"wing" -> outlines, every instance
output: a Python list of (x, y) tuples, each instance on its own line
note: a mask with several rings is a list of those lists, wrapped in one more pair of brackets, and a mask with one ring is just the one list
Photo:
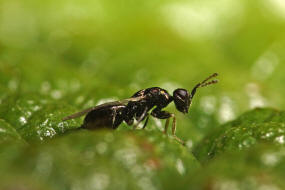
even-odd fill
[(138, 97), (134, 97), (117, 101), (104, 103), (105, 104), (100, 104), (100, 105), (89, 108), (86, 109), (81, 111), (65, 117), (61, 119), (63, 120), (61, 121), (64, 121), (80, 117), (90, 112), (90, 111), (97, 110), (106, 106), (110, 106), (125, 105), (129, 103), (127, 102), (134, 102), (142, 100), (142, 99), (146, 97), (145, 96), (142, 96)]

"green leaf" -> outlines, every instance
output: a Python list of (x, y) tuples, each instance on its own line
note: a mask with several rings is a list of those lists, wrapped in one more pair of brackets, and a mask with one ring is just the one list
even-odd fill
[(59, 103), (57, 104), (50, 104), (45, 106), (40, 110), (34, 113), (34, 114), (29, 120), (27, 124), (22, 127), (19, 131), (23, 138), (29, 141), (34, 140), (39, 140), (41, 141), (45, 139), (49, 139), (59, 134), (61, 134), (70, 129), (73, 129), (78, 128), (81, 126), (81, 122), (79, 119), (75, 119), (66, 121), (62, 121), (62, 118), (66, 116), (75, 112), (77, 111), (72, 107), (65, 104), (61, 104)]
[(21, 137), (15, 129), (8, 123), (5, 120), (1, 119), (0, 120), (0, 144), (4, 142), (8, 142), (8, 141), (12, 143), (23, 142), (24, 142)]
[(274, 109), (266, 108), (268, 109), (256, 109), (245, 113), (235, 120), (224, 125), (215, 131), (211, 133), (200, 142), (195, 148), (194, 153), (200, 161), (206, 161), (211, 158), (218, 154), (228, 151), (241, 150), (251, 147), (259, 143), (268, 143), (272, 144), (281, 145), (281, 146), (285, 144), (285, 124), (284, 120), (285, 112), (283, 111), (278, 111)]
[(26, 125), (28, 121), (32, 116), (34, 113), (42, 109), (44, 105), (48, 103), (48, 99), (46, 97), (39, 94), (33, 93), (24, 94), (12, 93), (14, 94), (9, 94), (6, 98), (2, 100), (3, 102), (4, 103), (0, 105), (0, 113), (2, 117), (14, 126), (16, 130), (22, 129), (21, 128), (25, 125)]
[(285, 174), (285, 147), (281, 146), (276, 146), (269, 144), (260, 143), (243, 151), (237, 151), (225, 152), (224, 154), (217, 156), (210, 163), (209, 161), (201, 171), (197, 171), (197, 175), (191, 176), (188, 178), (191, 185), (191, 189), (260, 189), (266, 188), (267, 189), (285, 189), (285, 184), (284, 180)]

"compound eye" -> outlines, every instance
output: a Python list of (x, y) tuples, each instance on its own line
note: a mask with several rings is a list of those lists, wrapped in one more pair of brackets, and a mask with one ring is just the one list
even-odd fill
[(179, 92), (178, 90), (178, 95), (181, 97), (186, 97), (187, 95), (187, 91), (181, 90)]
[(185, 100), (189, 99), (189, 92), (188, 94), (187, 90), (183, 89), (178, 89), (174, 91), (174, 96), (175, 96), (179, 99), (183, 101), (187, 101)]

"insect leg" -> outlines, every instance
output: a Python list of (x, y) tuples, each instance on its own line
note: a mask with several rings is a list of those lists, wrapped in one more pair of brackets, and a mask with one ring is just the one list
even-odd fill
[(145, 107), (145, 108), (139, 119), (138, 118), (137, 122), (133, 127), (133, 129), (136, 129), (139, 124), (145, 117), (147, 113), (148, 109), (148, 107)]
[(134, 103), (130, 102), (126, 107), (123, 112), (123, 119), (127, 124), (128, 125), (130, 126), (133, 125), (134, 121), (134, 116), (136, 108), (135, 109)]
[(112, 112), (113, 110), (112, 117), (112, 128), (115, 129), (120, 125), (123, 120), (122, 114), (122, 110), (123, 111), (125, 107), (123, 106), (116, 106), (118, 107), (113, 107)]
[(144, 129), (146, 126), (148, 122), (149, 118), (149, 114), (147, 112), (147, 117), (143, 127), (142, 129)]
[(170, 119), (172, 114), (166, 111), (163, 111), (159, 108), (155, 108), (151, 113), (152, 116), (157, 118), (160, 119), (167, 119), (165, 125), (164, 133), (166, 134), (169, 124), (169, 119)]
[(163, 132), (165, 134), (167, 134), (167, 132), (169, 125), (170, 118), (167, 118), (165, 125), (165, 128)]
[(117, 113), (115, 108), (114, 110), (113, 108), (113, 112), (112, 123), (112, 127), (113, 129), (115, 122)]
[(174, 114), (171, 114), (171, 117), (173, 117), (172, 128), (172, 134), (175, 139), (183, 145), (185, 145), (185, 142), (178, 137), (177, 137), (175, 133), (176, 133), (176, 118)]
[(158, 108), (154, 109), (151, 113), (151, 115), (157, 118), (162, 119), (167, 119), (165, 125), (164, 133), (165, 133), (166, 135), (169, 124), (169, 121), (171, 117), (173, 118), (172, 127), (172, 134), (175, 140), (176, 140), (183, 145), (185, 144), (183, 140), (182, 140), (178, 137), (177, 137), (175, 133), (176, 131), (176, 118), (174, 114), (164, 111), (163, 111)]

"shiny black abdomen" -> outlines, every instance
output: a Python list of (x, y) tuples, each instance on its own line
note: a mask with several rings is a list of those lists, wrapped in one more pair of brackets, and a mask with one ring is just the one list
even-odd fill
[(89, 129), (99, 129), (104, 128), (115, 129), (121, 124), (123, 120), (122, 113), (125, 107), (124, 105), (115, 105), (117, 106), (111, 105), (113, 106), (108, 106), (95, 110), (89, 112), (86, 116), (83, 123), (82, 128)]

